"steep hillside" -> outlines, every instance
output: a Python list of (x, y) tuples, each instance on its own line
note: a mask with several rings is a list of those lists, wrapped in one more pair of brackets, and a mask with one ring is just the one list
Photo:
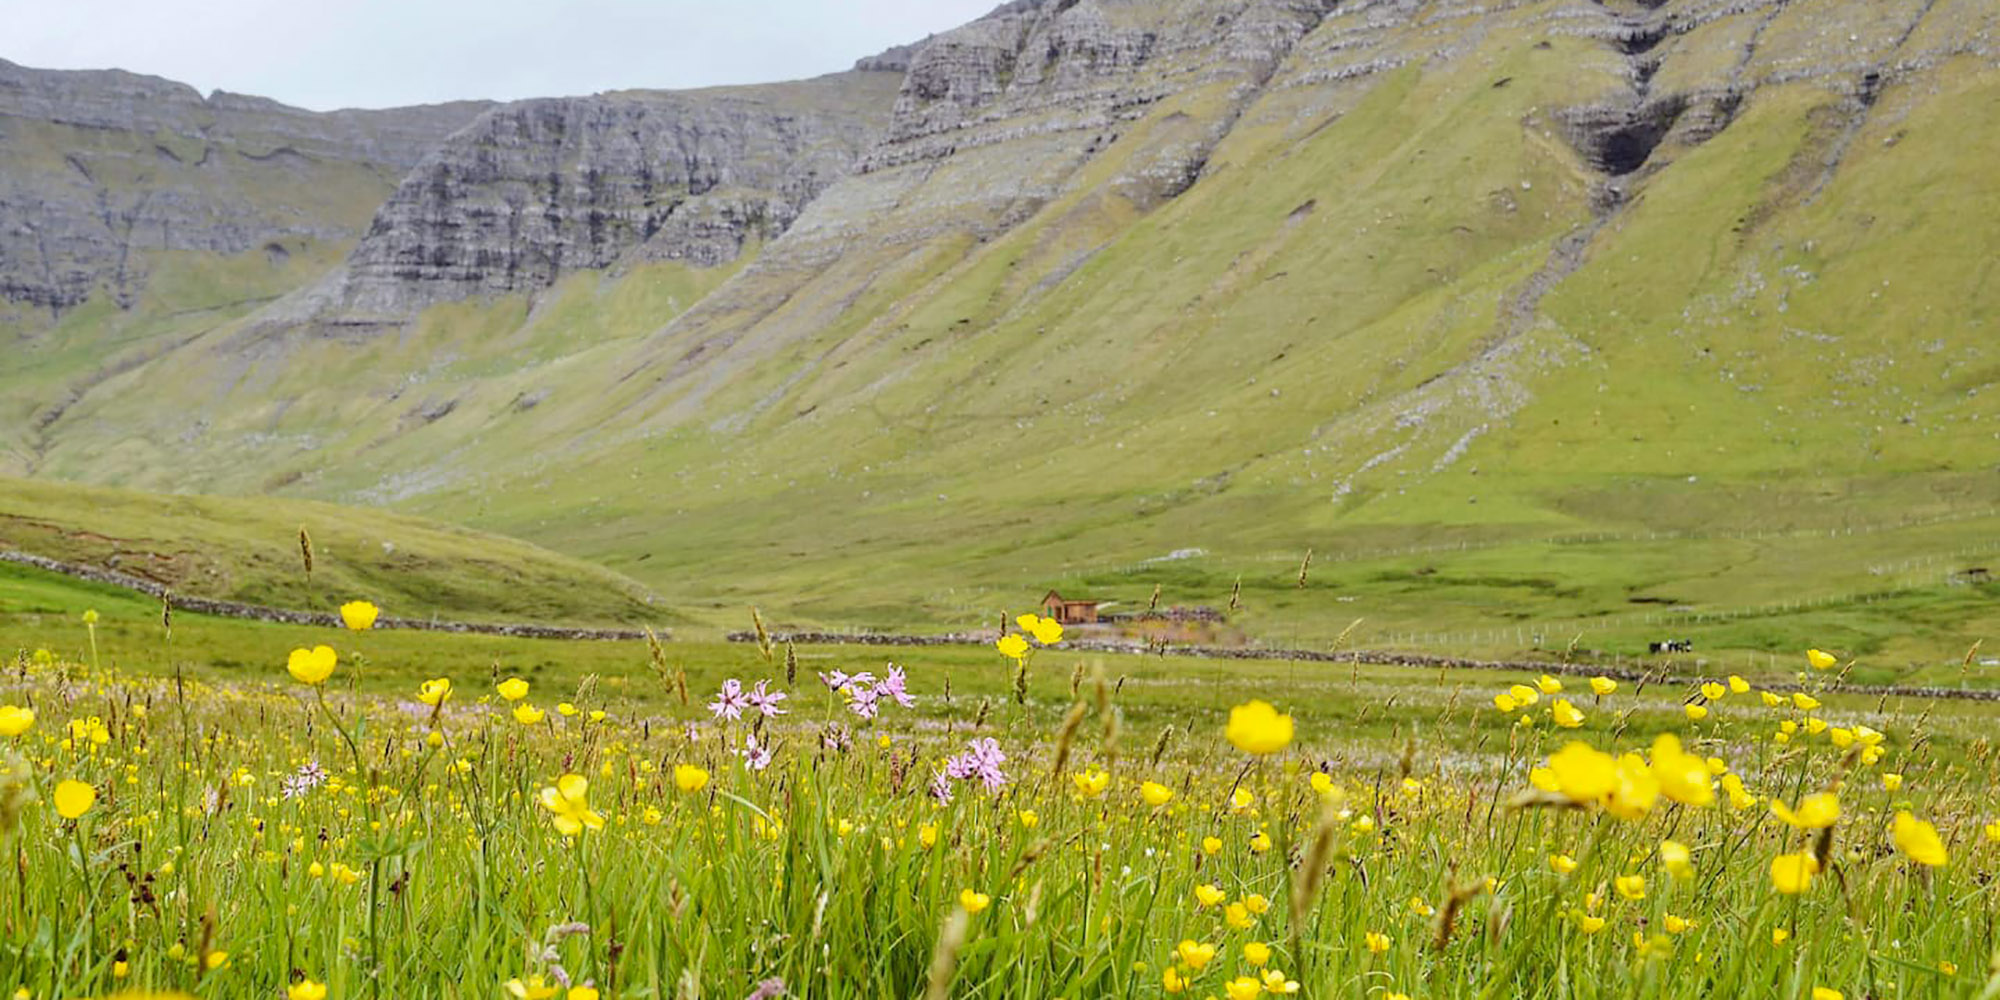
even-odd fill
[[(1221, 604), (1239, 574), (1252, 582), (1251, 624), (1305, 638), (1336, 633), (1351, 619), (1491, 625), (1616, 615), (1643, 601), (1718, 609), (1885, 585), (1879, 562), (1913, 540), (1899, 526), (1939, 518), (1973, 532), (1996, 500), (1992, 251), (2000, 242), (2000, 12), (1981, 0), (1667, 0), (1663, 3), (1024, 0), (915, 49), (881, 140), (725, 281), (715, 270), (569, 276), (533, 303), (516, 293), (431, 308), (394, 338), (327, 346), (286, 381), (187, 351), (106, 382), (54, 427), (47, 470), (81, 478), (378, 500), (535, 539), (723, 608), (754, 599), (798, 618), (840, 622), (961, 621), (1065, 579), (1136, 598), (1164, 579), (1190, 599)], [(594, 348), (447, 393), (431, 372), (469, 344), (543, 345), (570, 329), (590, 329)], [(1490, 554), (1337, 570), (1341, 554), (1450, 542)], [(342, 390), (361, 368), (402, 374), (413, 391), (358, 399)], [(1291, 586), (1308, 547), (1354, 607)], [(1701, 533), (1715, 542), (1665, 553), (1633, 548), (1658, 532)], [(1849, 530), (1872, 543), (1811, 545), (1812, 533)], [(1550, 551), (1549, 542), (1607, 533), (1620, 542)], [(1764, 561), (1813, 554), (1808, 580)], [(632, 304), (660, 287), (680, 287), (672, 308)], [(1957, 552), (1967, 535), (1924, 541)]]
[[(0, 478), (0, 548), (124, 574), (168, 586), (177, 593), (293, 609), (331, 611), (349, 599), (370, 599), (394, 617), (565, 624), (596, 622), (667, 623), (681, 616), (660, 605), (644, 588), (612, 572), (520, 542), (408, 516), (304, 501), (155, 495), (123, 490)], [(304, 573), (299, 537), (302, 528), (310, 533), (315, 557), (311, 579)], [(0, 564), (0, 572), (33, 574)]]

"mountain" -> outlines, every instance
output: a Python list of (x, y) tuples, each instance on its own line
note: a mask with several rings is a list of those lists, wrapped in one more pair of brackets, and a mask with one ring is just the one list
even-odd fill
[[(838, 77), (786, 86), (877, 115), (844, 166), (793, 172), (798, 143), (757, 146), (765, 169), (704, 210), (724, 235), (662, 252), (635, 167), (599, 184), (570, 152), (576, 113), (493, 111), (414, 168), (345, 264), (320, 283), (93, 384), (42, 429), (34, 473), (163, 489), (262, 492), (389, 504), (530, 539), (620, 569), (691, 604), (774, 606), (800, 621), (965, 621), (1062, 581), (1137, 600), (1157, 582), (1218, 605), (1245, 577), (1253, 623), (1302, 638), (1338, 633), (1355, 612), (1392, 627), (1586, 620), (1658, 605), (1741, 610), (1810, 593), (1844, 595), (1895, 584), (1894, 556), (1985, 542), (1996, 500), (1992, 248), (2000, 245), (2000, 11), (1978, 0), (1666, 0), (1660, 3), (1263, 0), (1026, 0)], [(630, 147), (692, 204), (698, 174), (643, 140)], [(1318, 584), (1361, 601), (1354, 610), (1292, 585), (1307, 548), (1319, 554)], [(480, 174), (473, 143), (532, 154)], [(522, 179), (553, 163), (561, 185)], [(1453, 544), (1464, 557), (1409, 556)]]

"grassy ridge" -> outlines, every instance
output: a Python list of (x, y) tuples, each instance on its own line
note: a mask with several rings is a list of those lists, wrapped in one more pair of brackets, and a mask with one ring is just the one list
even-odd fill
[[(36, 555), (108, 569), (162, 583), (186, 593), (278, 607), (326, 611), (364, 594), (401, 617), (572, 623), (673, 621), (673, 613), (652, 603), (643, 587), (601, 568), (516, 541), (403, 515), (305, 501), (156, 495), (118, 489), (0, 478), (0, 544)], [(311, 535), (315, 568), (309, 580), (303, 570), (299, 534), (303, 528)]]

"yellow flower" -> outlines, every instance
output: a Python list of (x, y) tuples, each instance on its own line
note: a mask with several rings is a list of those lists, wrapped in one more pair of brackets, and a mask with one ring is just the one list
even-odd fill
[(1523, 707), (1532, 706), (1538, 702), (1540, 696), (1537, 689), (1524, 685), (1512, 685), (1507, 692), (1508, 696), (1515, 704)]
[(1607, 696), (1615, 693), (1618, 687), (1618, 681), (1608, 677), (1599, 676), (1591, 678), (1590, 686), (1594, 694), (1600, 697)]
[(1617, 781), (1617, 765), (1612, 757), (1582, 742), (1572, 742), (1549, 758), (1548, 770), (1558, 792), (1575, 803), (1596, 803), (1610, 793)]
[(1000, 653), (1012, 659), (1019, 660), (1025, 656), (1029, 648), (1028, 640), (1019, 634), (1009, 634), (1003, 636), (996, 641), (996, 647)]
[(432, 706), (438, 706), (448, 699), (452, 688), (451, 681), (447, 678), (435, 678), (421, 683), (417, 698), (424, 704)]
[(1518, 706), (1514, 699), (1506, 693), (1502, 693), (1494, 695), (1494, 704), (1497, 710), (1503, 713), (1512, 713)]
[(1620, 895), (1629, 900), (1640, 900), (1644, 898), (1646, 890), (1646, 882), (1642, 875), (1633, 874), (1614, 878), (1614, 886)]
[(1806, 654), (1809, 664), (1813, 669), (1822, 671), (1830, 669), (1838, 663), (1837, 657), (1813, 647)]
[(1221, 903), (1227, 898), (1227, 894), (1212, 882), (1195, 886), (1194, 895), (1199, 905), (1203, 908), (1213, 907)]
[(1679, 842), (1669, 839), (1662, 842), (1659, 849), (1659, 857), (1662, 867), (1676, 878), (1684, 878), (1692, 874), (1691, 853), (1687, 846)]
[(82, 622), (87, 625), (95, 625), (100, 619), (98, 611), (94, 609), (87, 609), (81, 616)]
[(26, 732), (34, 726), (35, 714), (32, 709), (10, 705), (0, 706), (0, 737), (16, 737)]
[(1212, 835), (1204, 837), (1201, 843), (1201, 849), (1204, 854), (1213, 855), (1219, 853), (1223, 847), (1223, 842), (1218, 838)]
[(1706, 719), (1710, 713), (1708, 708), (1704, 705), (1699, 703), (1689, 703), (1684, 706), (1684, 711), (1687, 718), (1692, 721), (1701, 721)]
[(1844, 996), (1840, 991), (1825, 987), (1815, 986), (1811, 993), (1811, 1000), (1845, 1000)]
[(529, 977), (526, 981), (518, 978), (510, 980), (503, 984), (507, 992), (518, 1000), (548, 1000), (558, 994), (559, 986), (548, 985), (542, 976), (538, 974)]
[(546, 712), (530, 704), (524, 702), (515, 705), (512, 710), (512, 717), (519, 723), (525, 726), (537, 725), (545, 719)]
[(1260, 915), (1268, 911), (1270, 904), (1269, 899), (1260, 894), (1253, 893), (1243, 897), (1243, 903), (1251, 913)]
[(1364, 936), (1365, 945), (1368, 951), (1374, 954), (1383, 954), (1389, 950), (1391, 943), (1388, 936), (1379, 932), (1369, 931)]
[(1791, 696), (1792, 703), (1797, 710), (1808, 712), (1813, 711), (1821, 707), (1821, 703), (1815, 698), (1802, 692), (1794, 692)]
[(989, 907), (992, 899), (986, 894), (968, 888), (961, 891), (959, 898), (960, 905), (967, 913), (976, 915)]
[(939, 832), (939, 826), (934, 823), (926, 823), (919, 826), (918, 837), (920, 845), (925, 849), (929, 849), (935, 845)]
[(2000, 821), (1995, 821), (1987, 824), (1984, 828), (1985, 835), (1989, 842), (2000, 843)]
[(559, 714), (565, 717), (574, 717), (581, 713), (574, 704), (567, 702), (560, 702), (557, 706), (557, 710)]
[(310, 685), (317, 685), (324, 682), (334, 671), (337, 660), (337, 653), (330, 646), (320, 645), (311, 649), (297, 648), (288, 655), (287, 668), (291, 676), (299, 682)]
[(1177, 994), (1183, 992), (1188, 984), (1188, 980), (1175, 968), (1167, 965), (1162, 974), (1162, 989), (1169, 994)]
[(1102, 795), (1109, 786), (1110, 777), (1108, 773), (1100, 769), (1088, 768), (1071, 776), (1079, 797), (1086, 799), (1093, 799)]
[(373, 627), (379, 614), (379, 609), (371, 603), (364, 601), (350, 601), (340, 606), (339, 613), (345, 627), (355, 631), (369, 630)]
[(1903, 783), (1903, 776), (1899, 773), (1886, 772), (1881, 775), (1882, 784), (1885, 790), (1892, 793), (1900, 790)]
[(1784, 928), (1773, 928), (1771, 938), (1773, 947), (1781, 946), (1787, 942), (1791, 935), (1789, 930)]
[(1659, 784), (1660, 793), (1673, 801), (1696, 807), (1705, 807), (1712, 804), (1714, 797), (1711, 774), (1706, 761), (1696, 756), (1685, 753), (1678, 738), (1671, 733), (1657, 736), (1652, 749), (1652, 771)]
[(290, 985), (286, 992), (287, 1000), (325, 1000), (327, 993), (327, 987), (322, 983), (315, 982), (309, 979), (304, 979), (297, 983)]
[(1574, 915), (1576, 925), (1580, 931), (1586, 935), (1593, 935), (1601, 931), (1604, 927), (1606, 922), (1604, 918), (1578, 911)]
[(1543, 674), (1536, 680), (1536, 686), (1541, 694), (1548, 695), (1554, 695), (1563, 692), (1563, 684), (1561, 680), (1548, 674)]
[(496, 691), (507, 701), (518, 701), (526, 697), (530, 689), (529, 683), (518, 677), (511, 677), (496, 686)]
[(1769, 691), (1760, 692), (1760, 698), (1767, 708), (1780, 708), (1785, 702), (1781, 696)]
[(1811, 794), (1802, 799), (1796, 812), (1780, 800), (1772, 799), (1771, 812), (1786, 824), (1801, 829), (1817, 829), (1831, 826), (1839, 819), (1840, 811), (1838, 797), (1833, 792)]
[(1548, 861), (1552, 870), (1558, 874), (1565, 875), (1573, 873), (1578, 868), (1578, 861), (1566, 854), (1554, 854), (1549, 857)]
[(1146, 804), (1153, 807), (1163, 806), (1173, 797), (1174, 792), (1171, 788), (1153, 781), (1145, 781), (1140, 788), (1140, 796)]
[(1892, 836), (1897, 847), (1905, 854), (1920, 864), (1931, 867), (1942, 867), (1948, 860), (1946, 850), (1935, 828), (1931, 823), (1915, 819), (1908, 811), (1898, 811), (1892, 825)]
[(1693, 922), (1672, 913), (1667, 913), (1663, 919), (1664, 928), (1669, 934), (1680, 935), (1694, 926)]
[(1272, 840), (1266, 832), (1260, 830), (1249, 839), (1248, 846), (1252, 852), (1260, 854), (1268, 852), (1273, 846)]
[(1064, 630), (1062, 625), (1052, 618), (1040, 617), (1028, 629), (1038, 644), (1045, 646), (1054, 645), (1062, 640)]
[(1255, 978), (1247, 976), (1240, 976), (1225, 983), (1225, 993), (1229, 1000), (1256, 1000), (1263, 990), (1263, 985), (1261, 981)]
[(1730, 691), (1735, 694), (1746, 694), (1752, 689), (1748, 681), (1742, 677), (1737, 675), (1730, 675), (1727, 680), (1728, 686)]
[(566, 1000), (600, 1000), (600, 991), (591, 986), (584, 985), (570, 987), (564, 996)]
[(1246, 930), (1254, 926), (1256, 921), (1241, 902), (1233, 902), (1224, 907), (1225, 922), (1233, 929)]
[(677, 788), (684, 793), (696, 793), (706, 787), (710, 779), (709, 772), (698, 766), (687, 764), (677, 764), (674, 769), (674, 781)]
[(1241, 751), (1260, 756), (1274, 754), (1284, 749), (1292, 740), (1294, 733), (1293, 721), (1290, 716), (1281, 714), (1269, 703), (1259, 700), (1234, 707), (1231, 711), (1225, 731), (1227, 739)]
[(1242, 951), (1244, 960), (1254, 967), (1261, 967), (1269, 962), (1271, 955), (1271, 949), (1265, 943), (1253, 941), (1245, 944)]
[(1850, 730), (1839, 727), (1834, 727), (1829, 730), (1829, 739), (1837, 749), (1846, 750), (1855, 743), (1855, 734)]
[(1816, 859), (1809, 851), (1793, 854), (1785, 854), (1774, 857), (1770, 867), (1771, 880), (1778, 892), (1785, 894), (1798, 894), (1807, 891), (1820, 868)]
[(1031, 829), (1035, 828), (1039, 822), (1038, 814), (1033, 810), (1028, 809), (1019, 811), (1018, 815), (1018, 819), (1020, 823), (1024, 828)]
[(54, 789), (53, 800), (58, 813), (63, 818), (69, 820), (77, 820), (90, 810), (96, 801), (97, 793), (93, 786), (79, 781), (65, 780), (58, 783)]
[(605, 821), (602, 816), (590, 809), (587, 802), (588, 780), (578, 774), (566, 774), (554, 786), (541, 788), (540, 803), (553, 814), (552, 823), (563, 836), (576, 836), (586, 827), (593, 830), (602, 829)]
[(1290, 995), (1295, 994), (1300, 990), (1300, 985), (1297, 981), (1288, 979), (1281, 971), (1273, 969), (1264, 972), (1262, 978), (1262, 984), (1265, 991), (1274, 995)]
[(1177, 946), (1175, 952), (1177, 958), (1191, 969), (1198, 972), (1206, 967), (1214, 957), (1217, 951), (1214, 945), (1190, 940), (1182, 940)]
[(1631, 820), (1641, 818), (1651, 810), (1660, 795), (1660, 784), (1657, 777), (1643, 759), (1636, 754), (1626, 753), (1618, 759), (1614, 774), (1615, 781), (1613, 789), (1604, 800), (1605, 810), (1618, 818)]
[(1704, 699), (1711, 702), (1723, 699), (1728, 692), (1726, 687), (1720, 683), (1711, 681), (1701, 685), (1700, 690)]
[(1564, 728), (1577, 728), (1584, 724), (1585, 719), (1584, 714), (1580, 711), (1567, 699), (1557, 700), (1552, 708), (1552, 718), (1558, 726)]

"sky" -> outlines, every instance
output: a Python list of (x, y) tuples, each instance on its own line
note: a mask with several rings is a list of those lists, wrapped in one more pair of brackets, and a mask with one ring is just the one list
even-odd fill
[(674, 89), (803, 78), (850, 68), (855, 59), (965, 23), (992, 9), (1000, 0), (200, 0), (0, 0), (0, 57), (25, 66), (56, 69), (123, 69), (186, 82), (204, 93), (218, 89), (260, 96), (315, 110), (383, 107), (477, 98), (508, 100), (636, 88)]

